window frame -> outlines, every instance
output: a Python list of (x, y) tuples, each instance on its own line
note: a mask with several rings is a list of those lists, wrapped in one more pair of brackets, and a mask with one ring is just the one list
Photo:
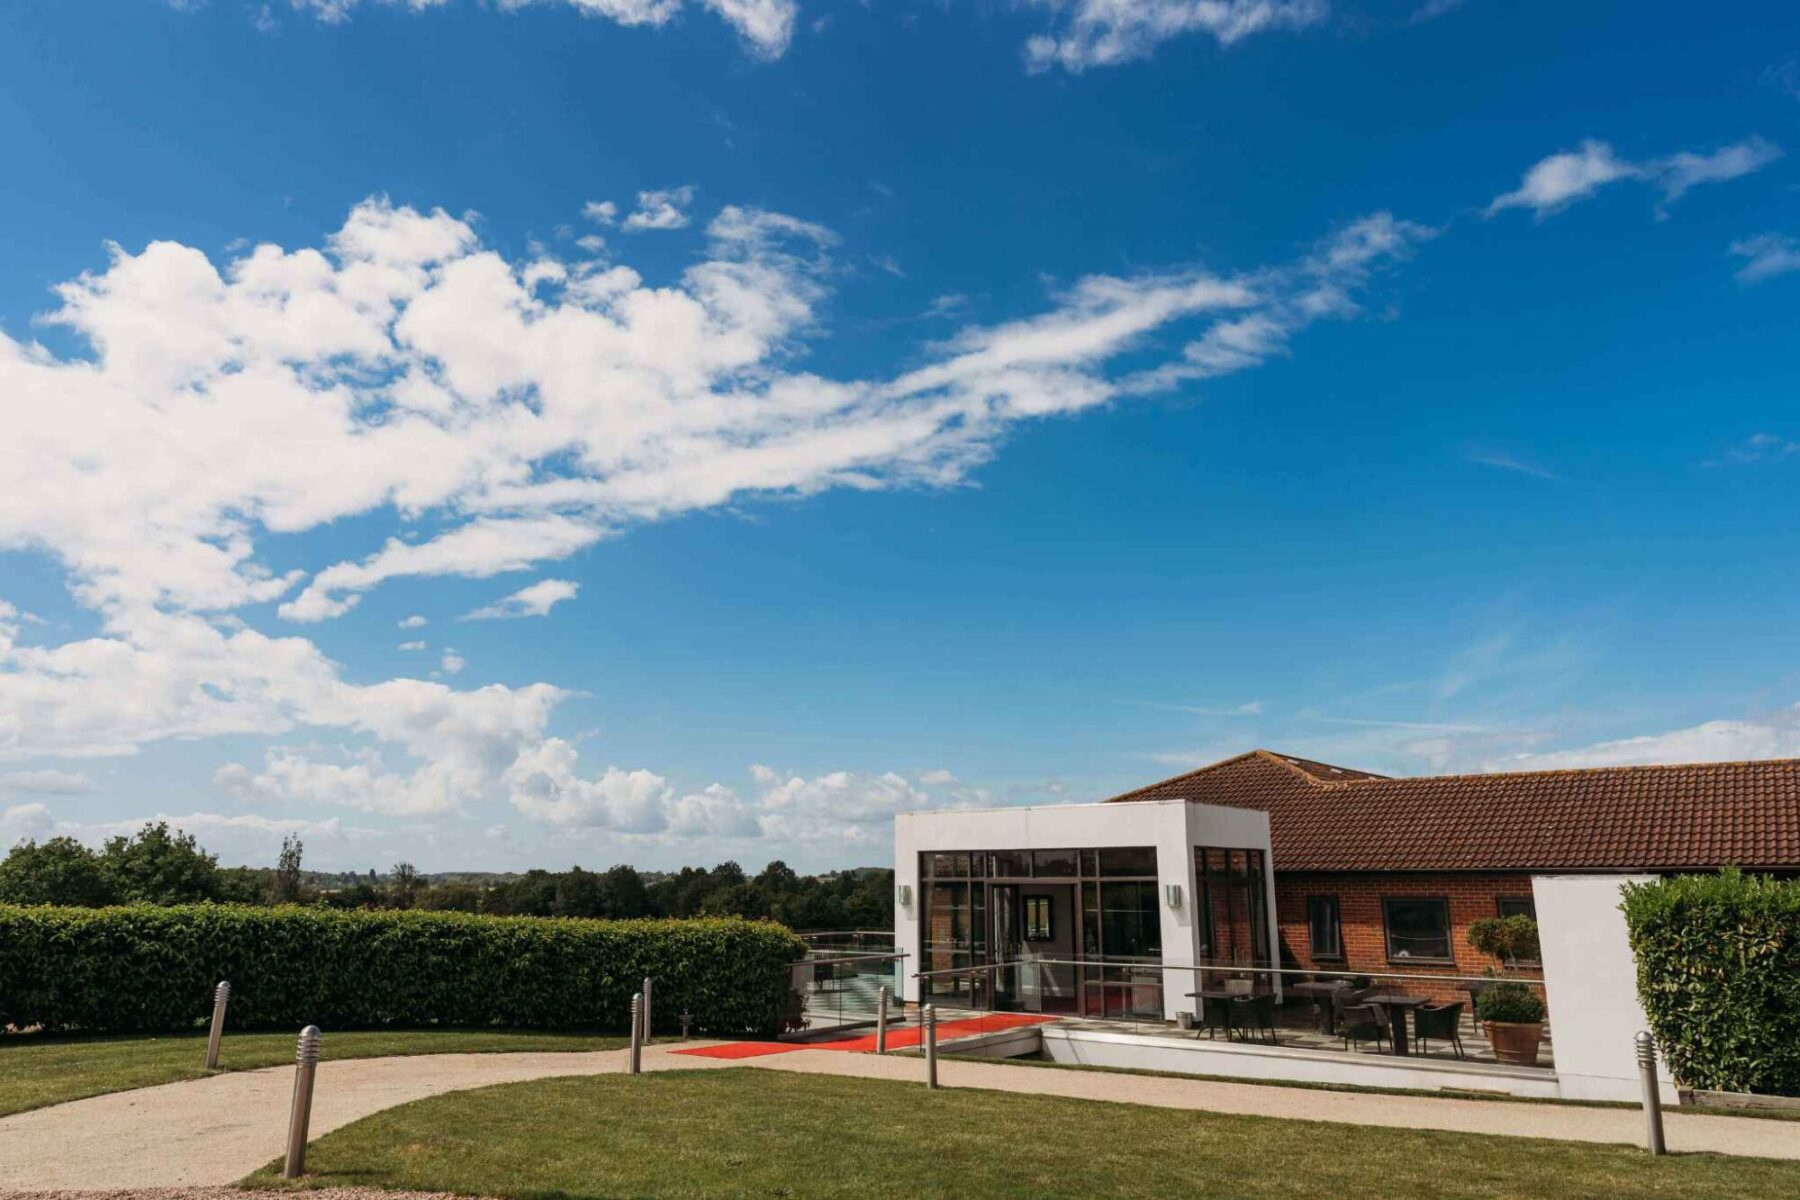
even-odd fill
[[(1422, 963), (1436, 965), (1455, 965), (1455, 951), (1454, 928), (1448, 897), (1442, 896), (1382, 896), (1381, 901), (1384, 931), (1384, 947), (1388, 963)], [(1396, 954), (1390, 905), (1395, 904), (1434, 904), (1439, 906), (1443, 916), (1444, 930), (1443, 934), (1446, 952), (1443, 957), (1418, 954)]]
[[(1023, 918), (1022, 923), (1024, 940), (1030, 942), (1047, 942), (1055, 940), (1052, 896), (1047, 894), (1027, 895), (1022, 897)], [(1037, 919), (1037, 912), (1042, 914), (1041, 926)]]
[[(1313, 961), (1342, 962), (1346, 959), (1342, 927), (1341, 901), (1339, 896), (1319, 894), (1306, 896), (1309, 954)], [(1329, 925), (1335, 949), (1331, 951), (1321, 951), (1318, 946), (1318, 929), (1315, 919), (1315, 905), (1322, 906), (1329, 915)]]

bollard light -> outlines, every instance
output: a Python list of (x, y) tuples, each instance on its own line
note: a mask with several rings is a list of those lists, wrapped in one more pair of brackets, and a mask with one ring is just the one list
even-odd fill
[(925, 1046), (926, 1080), (928, 1089), (935, 1090), (939, 1088), (937, 1065), (937, 1021), (935, 1005), (926, 1005), (923, 1010)]
[(876, 1054), (886, 1054), (889, 999), (889, 989), (884, 985), (879, 988), (877, 1001)]
[(1656, 1049), (1653, 1037), (1648, 1031), (1639, 1031), (1634, 1039), (1637, 1062), (1640, 1070), (1643, 1094), (1643, 1106), (1646, 1123), (1646, 1147), (1652, 1156), (1666, 1155), (1666, 1145), (1661, 1106), (1660, 1091), (1656, 1073)]
[(647, 976), (643, 981), (642, 989), (643, 1005), (643, 1023), (644, 1029), (643, 1040), (646, 1045), (654, 1042), (653, 1021), (653, 1006), (652, 1002), (653, 990), (653, 979)]
[(630, 1004), (630, 1026), (629, 1073), (635, 1075), (641, 1073), (641, 1062), (643, 1027), (643, 993), (637, 993), (632, 996)]
[(220, 981), (215, 987), (213, 1011), (204, 1067), (208, 1070), (217, 1070), (219, 1063), (223, 1028), (231, 987), (229, 981)]
[(316, 1026), (308, 1025), (299, 1035), (296, 1054), (297, 1065), (283, 1178), (292, 1179), (303, 1175), (316, 1071), (320, 1053), (321, 1030)]

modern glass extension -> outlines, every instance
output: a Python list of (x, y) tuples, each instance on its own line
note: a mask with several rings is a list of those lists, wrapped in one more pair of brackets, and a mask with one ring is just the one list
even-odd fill
[[(939, 1004), (1108, 1018), (1160, 1019), (1164, 1012), (1164, 986), (1212, 986), (1211, 972), (1165, 972), (1161, 905), (1166, 901), (1153, 846), (1088, 849), (951, 851), (920, 853), (922, 913), (920, 968), (921, 1000)], [(1263, 851), (1195, 847), (1195, 906), (1198, 926), (1197, 959), (1184, 948), (1172, 948), (1171, 963), (1219, 968), (1222, 977), (1235, 968), (1271, 966)], [(1256, 975), (1261, 990), (1270, 976)]]

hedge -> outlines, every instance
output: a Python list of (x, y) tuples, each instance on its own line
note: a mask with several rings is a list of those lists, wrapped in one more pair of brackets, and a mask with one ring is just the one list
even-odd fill
[(0, 906), (0, 1025), (94, 1032), (171, 1031), (190, 1028), (209, 1016), (215, 981), (230, 980), (229, 1027), (297, 1029), (309, 1023), (332, 1029), (433, 1025), (549, 1029), (625, 1029), (631, 997), (646, 976), (653, 979), (655, 1027), (678, 1030), (683, 1011), (691, 1013), (696, 1032), (736, 1035), (772, 1033), (789, 995), (789, 963), (804, 957), (804, 943), (783, 926), (734, 918), (618, 921), (479, 916), (448, 912), (334, 911), (309, 907), (193, 906), (90, 908)]
[(1689, 1087), (1800, 1096), (1800, 884), (1727, 871), (1715, 876), (1681, 876), (1625, 888), (1623, 907), (1637, 964), (1638, 992), (1654, 1032), (1677, 1080)]

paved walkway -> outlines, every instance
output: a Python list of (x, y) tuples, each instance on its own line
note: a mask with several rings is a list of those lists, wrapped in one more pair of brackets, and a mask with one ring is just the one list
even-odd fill
[[(228, 1184), (278, 1156), (282, 1148), (294, 1069), (277, 1067), (106, 1095), (0, 1118), (0, 1191)], [(1225, 1113), (1597, 1143), (1637, 1143), (1643, 1134), (1638, 1110), (1352, 1093), (963, 1061), (939, 1063), (943, 1085)], [(626, 1051), (581, 1053), (462, 1054), (335, 1061), (320, 1064), (312, 1128), (314, 1138), (384, 1108), (444, 1092), (544, 1077), (623, 1072)], [(921, 1082), (921, 1059), (807, 1050), (740, 1061), (673, 1053), (679, 1047), (662, 1044), (645, 1050), (645, 1070), (713, 1069), (734, 1067)], [(1671, 1149), (1800, 1160), (1800, 1122), (1668, 1113), (1666, 1129)]]

